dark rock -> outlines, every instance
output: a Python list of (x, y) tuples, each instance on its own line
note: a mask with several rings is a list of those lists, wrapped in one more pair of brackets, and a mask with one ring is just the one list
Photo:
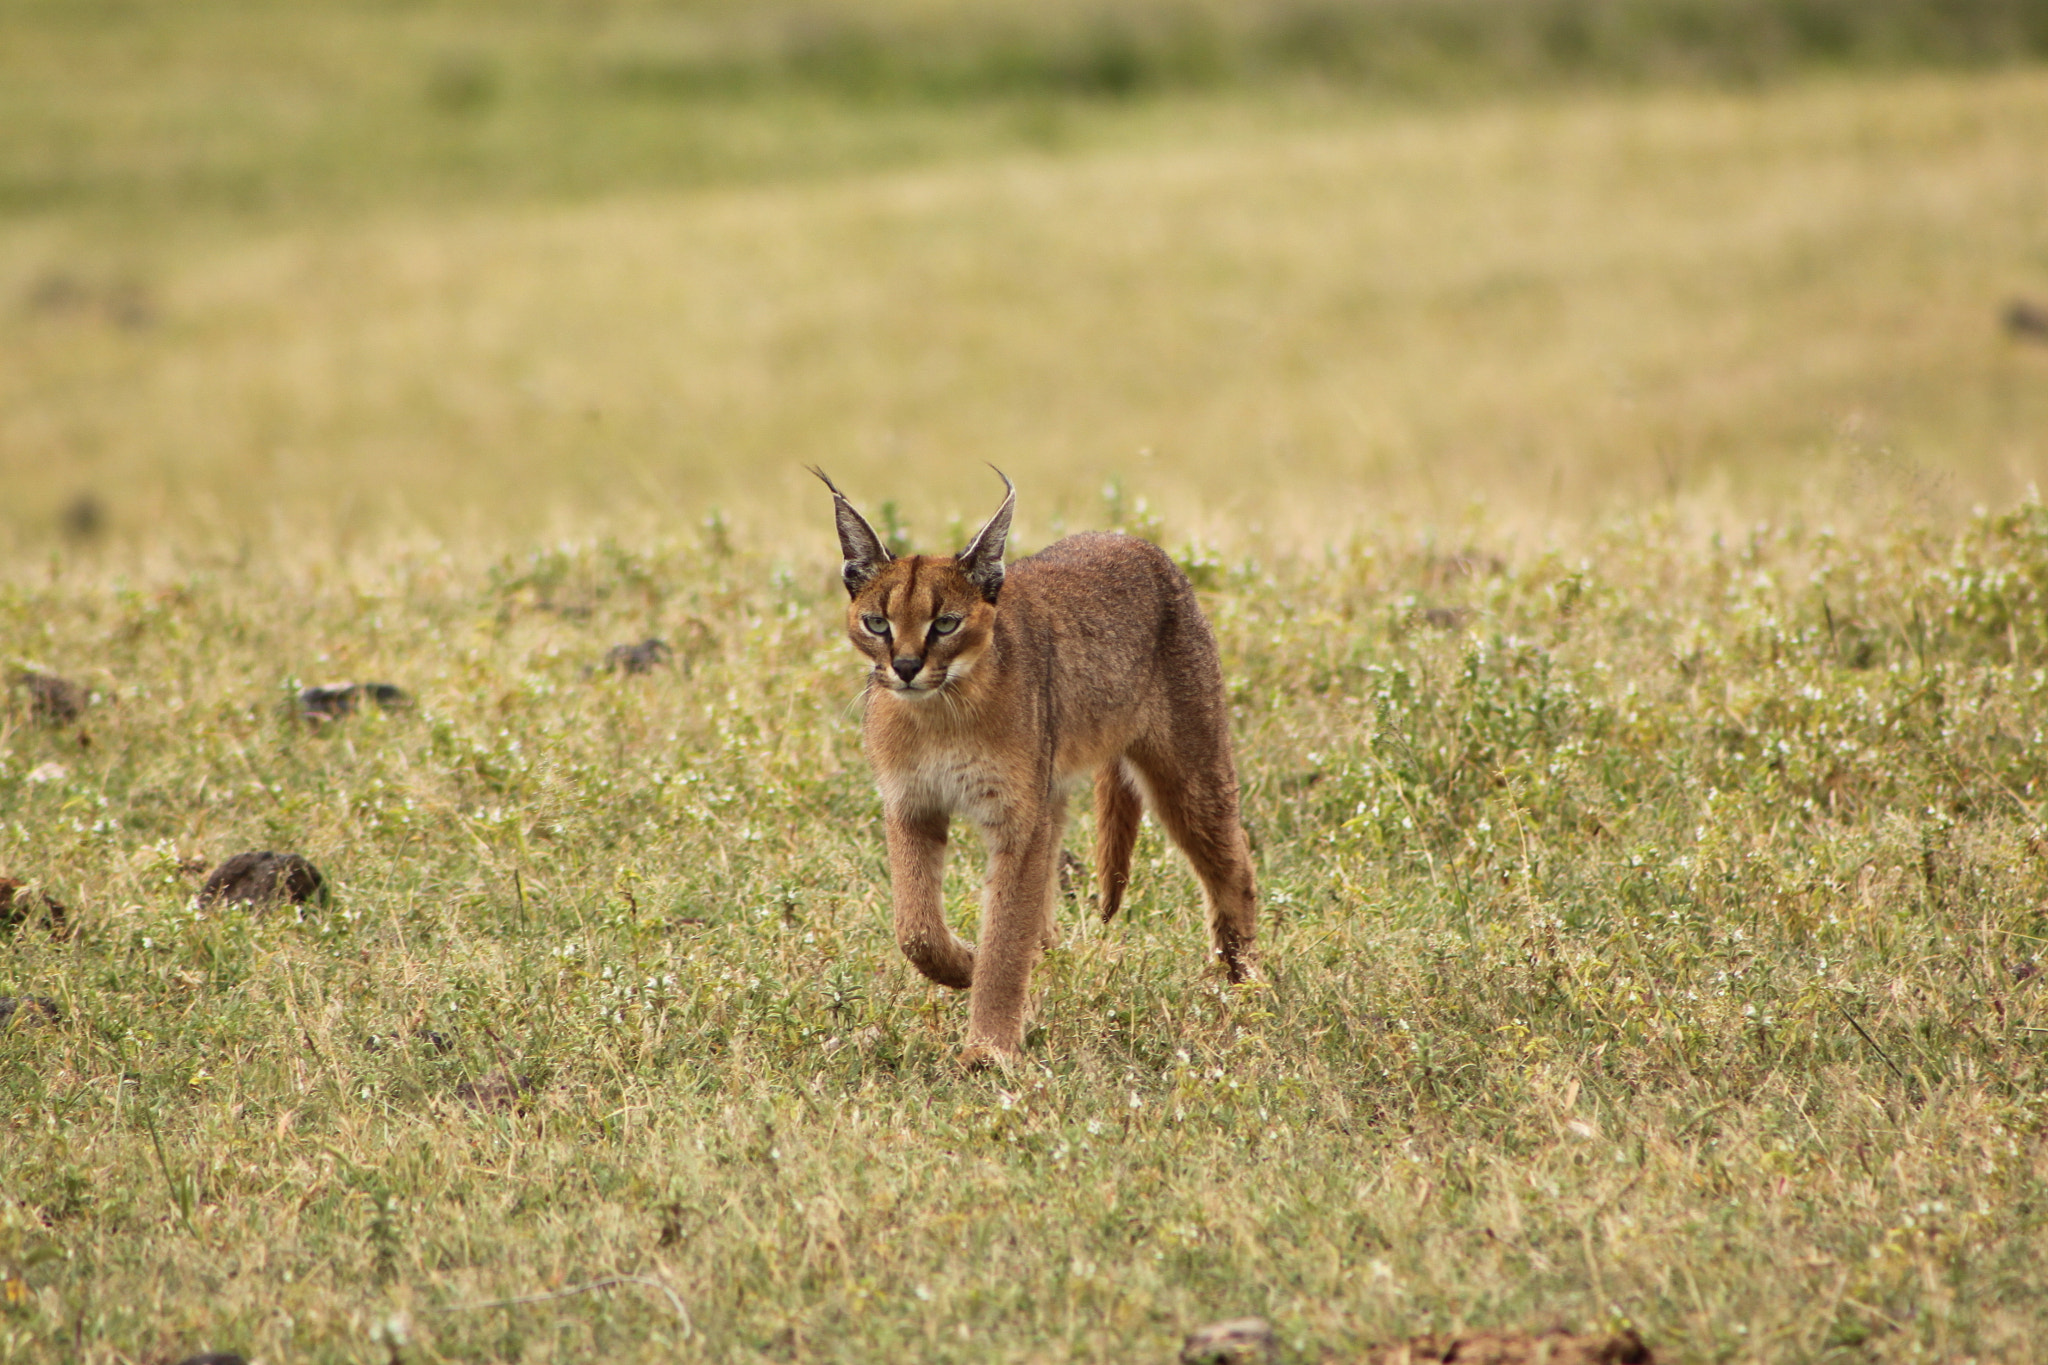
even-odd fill
[(456, 1098), (477, 1110), (526, 1112), (536, 1089), (529, 1076), (497, 1071), (479, 1080), (462, 1082), (455, 1089)]
[(155, 320), (155, 310), (148, 294), (141, 284), (131, 280), (97, 283), (89, 282), (63, 272), (54, 272), (37, 279), (23, 296), (24, 306), (32, 313), (55, 316), (95, 317), (124, 328), (136, 329), (148, 326)]
[(125, 329), (137, 330), (149, 327), (156, 321), (157, 314), (154, 302), (149, 292), (140, 283), (125, 281), (112, 286), (103, 294), (101, 310), (106, 319)]
[(622, 644), (614, 646), (607, 652), (603, 666), (606, 671), (640, 675), (667, 663), (672, 657), (672, 649), (663, 639), (650, 637), (637, 644)]
[(64, 313), (76, 311), (89, 306), (91, 291), (83, 282), (65, 272), (50, 272), (36, 279), (24, 293), (23, 304), (28, 311), (38, 313)]
[(336, 719), (352, 714), (357, 707), (357, 689), (354, 684), (344, 683), (309, 687), (300, 691), (297, 699), (301, 716), (312, 723)]
[(72, 723), (82, 716), (89, 702), (89, 694), (83, 687), (65, 678), (33, 670), (23, 670), (16, 675), (15, 684), (28, 693), (31, 713), (35, 719), (45, 724), (60, 725)]
[(1278, 1342), (1272, 1327), (1263, 1319), (1252, 1317), (1221, 1322), (1198, 1329), (1186, 1336), (1179, 1358), (1183, 1365), (1267, 1365), (1278, 1358)]
[(322, 875), (307, 859), (295, 854), (283, 854), (267, 851), (238, 853), (225, 861), (211, 873), (200, 892), (201, 905), (238, 901), (258, 906), (283, 901), (302, 904), (316, 897), (325, 899), (325, 884)]
[(387, 683), (335, 683), (306, 688), (297, 695), (301, 718), (316, 724), (337, 720), (355, 713), (364, 703), (373, 704), (381, 710), (405, 709), (411, 705), (411, 698), (400, 687)]
[(40, 918), (45, 920), (53, 934), (61, 935), (66, 931), (68, 908), (44, 892), (31, 890), (18, 880), (0, 876), (0, 928), (15, 929), (31, 923)]
[(1653, 1355), (1632, 1329), (1617, 1333), (1579, 1334), (1557, 1329), (1542, 1333), (1481, 1333), (1430, 1335), (1368, 1349), (1360, 1365), (1535, 1365), (1651, 1365)]
[(174, 1365), (248, 1365), (246, 1359), (237, 1352), (204, 1352), (184, 1358)]
[(12, 1028), (28, 1028), (61, 1022), (62, 1012), (56, 1001), (43, 996), (9, 997), (0, 995), (0, 1033)]
[(1462, 628), (1473, 616), (1471, 609), (1459, 607), (1429, 607), (1421, 610), (1420, 619), (1424, 624), (1436, 629), (1449, 631)]
[(2040, 342), (2048, 342), (2048, 307), (2025, 299), (2014, 299), (2007, 305), (2002, 318), (2005, 329), (2010, 336)]
[(72, 500), (62, 512), (60, 520), (67, 535), (76, 540), (88, 540), (97, 536), (104, 528), (106, 516), (103, 506), (96, 496), (84, 492)]

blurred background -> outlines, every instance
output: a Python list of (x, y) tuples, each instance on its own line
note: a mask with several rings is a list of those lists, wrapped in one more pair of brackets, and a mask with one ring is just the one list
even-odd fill
[(1947, 511), (2022, 495), (2048, 448), (2048, 0), (364, 0), (0, 0), (0, 551), (33, 557), (65, 545), (252, 546), (397, 534), (536, 536), (572, 527), (695, 524), (714, 514), (761, 536), (818, 536), (825, 507), (800, 466), (820, 463), (868, 507), (888, 499), (928, 549), (994, 506), (993, 461), (1020, 483), (1027, 540), (1148, 506), (1190, 530), (1255, 524), (1335, 531), (1386, 516), (1568, 519), (1645, 503), (1771, 516)]

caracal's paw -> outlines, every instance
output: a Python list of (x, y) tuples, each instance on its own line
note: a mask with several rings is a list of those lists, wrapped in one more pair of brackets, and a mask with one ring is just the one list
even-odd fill
[(973, 981), (975, 955), (973, 946), (956, 940), (943, 945), (934, 945), (921, 940), (907, 940), (898, 943), (902, 953), (923, 976), (934, 983), (954, 990), (969, 990)]
[(1006, 1074), (1025, 1062), (1021, 1047), (1006, 1048), (990, 1042), (971, 1042), (962, 1050), (959, 1060), (963, 1068), (970, 1071), (1000, 1070)]
[(1263, 983), (1264, 977), (1261, 972), (1257, 955), (1248, 950), (1234, 954), (1216, 953), (1212, 955), (1212, 968), (1223, 973), (1231, 985), (1258, 985)]

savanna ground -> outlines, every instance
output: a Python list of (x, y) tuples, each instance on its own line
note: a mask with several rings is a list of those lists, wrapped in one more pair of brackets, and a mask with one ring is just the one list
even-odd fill
[[(0, 1034), (0, 1360), (168, 1361), (204, 1347), (295, 1360), (1167, 1360), (1192, 1326), (1255, 1312), (1303, 1362), (1430, 1330), (1634, 1326), (1666, 1361), (2039, 1360), (2048, 1238), (2047, 511), (2028, 494), (2048, 429), (2048, 351), (1998, 329), (2010, 296), (2048, 293), (2048, 36), (2030, 5), (1271, 4), (1241, 9), (757, 8), (6, 4), (0, 146), (0, 662), (68, 674), (96, 694), (81, 723), (43, 724), (19, 690), (0, 701), (0, 867), (71, 906), (67, 937), (30, 922), (0, 942), (0, 993), (55, 1001)], [(1233, 990), (1205, 972), (1193, 880), (1149, 830), (1125, 917), (1105, 929), (1074, 899), (1043, 968), (1030, 1065), (1006, 1076), (957, 1068), (965, 1002), (917, 980), (890, 943), (877, 804), (860, 758), (826, 501), (797, 466), (818, 461), (907, 543), (943, 551), (996, 501), (990, 459), (1019, 481), (1021, 548), (1100, 525), (1156, 537), (1188, 567), (1221, 638), (1266, 904), (1267, 983)], [(303, 852), (331, 879), (324, 908), (197, 907), (195, 869), (252, 847)], [(400, 683), (416, 704), (310, 727), (290, 698), (335, 677)], [(656, 634), (675, 658), (644, 676), (596, 670), (608, 647)], [(978, 860), (963, 837), (949, 903), (969, 922)], [(465, 1102), (458, 1085), (522, 1076), (517, 1103)]]

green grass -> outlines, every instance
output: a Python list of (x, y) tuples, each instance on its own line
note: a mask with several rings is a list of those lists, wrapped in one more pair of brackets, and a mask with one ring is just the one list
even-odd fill
[[(61, 558), (0, 596), (0, 648), (92, 682), (91, 744), (12, 712), (0, 733), (0, 870), (39, 879), (76, 910), (72, 940), (22, 930), (0, 958), (0, 990), (60, 1000), (64, 1024), (1, 1035), (0, 1359), (155, 1360), (206, 1344), (279, 1360), (383, 1360), (393, 1330), (407, 1359), (1163, 1360), (1201, 1320), (1264, 1313), (1301, 1361), (1430, 1328), (1633, 1322), (1669, 1361), (2038, 1359), (2048, 1011), (2034, 968), (2048, 939), (2041, 732), (2048, 646), (2048, 512), (2033, 504), (1950, 531), (1913, 515), (1831, 529), (1795, 518), (1711, 543), (1650, 512), (1547, 548), (1364, 532), (1311, 547), (1248, 539), (1184, 553), (1222, 640), (1266, 902), (1270, 986), (1232, 991), (1205, 974), (1193, 881), (1149, 832), (1128, 917), (1104, 930), (1073, 905), (1043, 970), (1032, 1067), (1006, 1078), (957, 1071), (963, 1002), (918, 980), (890, 943), (878, 818), (849, 709), (860, 667), (839, 636), (824, 522), (787, 558), (704, 535), (576, 542), (503, 556), (425, 548), (251, 568), (220, 560), (112, 573)], [(178, 860), (253, 847), (304, 851), (335, 883), (323, 912), (198, 911)], [(294, 685), (334, 675), (402, 682), (419, 706), (308, 731), (279, 712)], [(663, 632), (687, 662), (642, 679), (586, 673), (609, 644)], [(530, 1113), (472, 1112), (453, 1087), (503, 1069), (534, 1078)], [(623, 1274), (637, 1281), (567, 1298), (479, 1308)], [(957, 859), (952, 904), (967, 916), (975, 857)]]
[(2048, 7), (2039, 0), (1264, 0), (1060, 0), (1023, 7), (996, 0), (785, 0), (740, 6), (728, 0), (480, 3), (476, 0), (330, 0), (284, 7), (241, 0), (8, 0), (0, 9), (1, 211), (259, 215), (350, 212), (397, 198), (428, 203), (573, 195), (842, 169), (1058, 139), (1069, 116), (1174, 94), (1289, 89), (1378, 98), (1454, 98), (1589, 83), (1758, 83), (1818, 70), (2002, 66), (2048, 56)]
[[(278, 535), (346, 543), (396, 525), (459, 538), (484, 525), (524, 536), (722, 508), (742, 525), (795, 494), (806, 461), (891, 493), (927, 529), (979, 508), (982, 459), (1028, 479), (1043, 514), (1086, 508), (1111, 477), (1144, 482), (1182, 521), (1285, 523), (1359, 505), (1454, 517), (1475, 494), (1539, 522), (1654, 495), (1736, 503), (1743, 515), (1789, 500), (1880, 502), (1902, 489), (1947, 511), (2018, 498), (2044, 467), (2048, 353), (2000, 334), (2006, 300), (2048, 290), (2048, 250), (2039, 227), (2048, 96), (2025, 3), (1850, 5), (1846, 49), (1775, 63), (1752, 83), (1721, 57), (1778, 53), (1781, 27), (1827, 29), (1832, 0), (1764, 0), (1713, 14), (1677, 0), (1415, 0), (1309, 10), (1287, 0), (1216, 12), (1162, 1), (1119, 8), (932, 3), (806, 8), (328, 3), (12, 4), (0, 7), (0, 553), (37, 556), (62, 539), (66, 509), (92, 498), (116, 543), (228, 549)], [(1000, 47), (1174, 33), (1220, 23), (1229, 79), (1148, 81), (1122, 96), (895, 75), (869, 90), (798, 58), (851, 32), (889, 63), (980, 61)], [(1423, 36), (1482, 17), (1480, 47), (1446, 66), (1400, 42), (1361, 39), (1380, 76), (1331, 68), (1366, 25)], [(1584, 67), (1516, 66), (1535, 29), (1571, 11), (1599, 40)], [(746, 78), (644, 90), (612, 77), (667, 60), (744, 66)], [(1340, 28), (1290, 67), (1260, 38), (1317, 15)]]
[[(0, 1361), (169, 1362), (207, 1346), (270, 1362), (1163, 1360), (1203, 1321), (1262, 1313), (1303, 1365), (1430, 1329), (1636, 1325), (1666, 1362), (2041, 1360), (2040, 1256), (2048, 1198), (2047, 513), (2027, 491), (2048, 458), (2048, 352), (1998, 330), (2007, 299), (2048, 292), (2043, 17), (2033, 0), (1386, 0), (1373, 4), (923, 0), (795, 5), (0, 0), (0, 669), (51, 668), (99, 694), (81, 728), (40, 725), (20, 691), (0, 690), (0, 868), (71, 905), (73, 935), (0, 928), (0, 994), (57, 1000), (61, 1023), (0, 1031)], [(861, 759), (826, 502), (800, 466), (820, 462), (898, 535), (943, 550), (993, 504), (989, 460), (1018, 480), (1022, 543), (1107, 524), (1160, 538), (1195, 577), (1222, 642), (1267, 918), (1268, 984), (1234, 991), (1206, 974), (1193, 879), (1149, 831), (1125, 918), (1105, 929), (1067, 904), (1021, 1073), (961, 1073), (963, 1002), (918, 980), (891, 943), (877, 801)], [(304, 915), (197, 907), (194, 868), (260, 847), (309, 855), (334, 893)], [(400, 683), (417, 704), (310, 730), (285, 709), (298, 686), (340, 678)], [(606, 649), (657, 633), (677, 660), (645, 678), (594, 672)], [(524, 1108), (470, 1107), (460, 1084), (524, 1075)], [(963, 836), (948, 903), (969, 920), (979, 859)]]
[(393, 524), (461, 538), (482, 525), (526, 537), (589, 524), (726, 512), (778, 540), (775, 506), (805, 495), (804, 462), (901, 503), (923, 529), (984, 513), (990, 460), (1032, 489), (1026, 517), (1083, 516), (1111, 476), (1142, 483), (1184, 522), (1324, 524), (1365, 507), (1456, 517), (1474, 497), (1539, 522), (1654, 495), (1735, 504), (1745, 515), (1796, 499), (1873, 510), (1902, 493), (1951, 511), (2017, 498), (2048, 459), (2048, 351), (2000, 331), (2007, 299), (2048, 290), (2048, 251), (2036, 207), (2048, 193), (2048, 76), (2023, 70), (1992, 77), (1857, 77), (1746, 95), (1704, 92), (1559, 97), (1451, 111), (1291, 110), (1255, 101), (1169, 101), (1126, 112), (1091, 145), (823, 179), (429, 213), (399, 201), (365, 219), (224, 227), (200, 212), (111, 238), (61, 217), (0, 224), (0, 354), (1, 542), (32, 556), (59, 539), (61, 510), (82, 493), (99, 498), (116, 544), (226, 547), (271, 539), (376, 537)]

